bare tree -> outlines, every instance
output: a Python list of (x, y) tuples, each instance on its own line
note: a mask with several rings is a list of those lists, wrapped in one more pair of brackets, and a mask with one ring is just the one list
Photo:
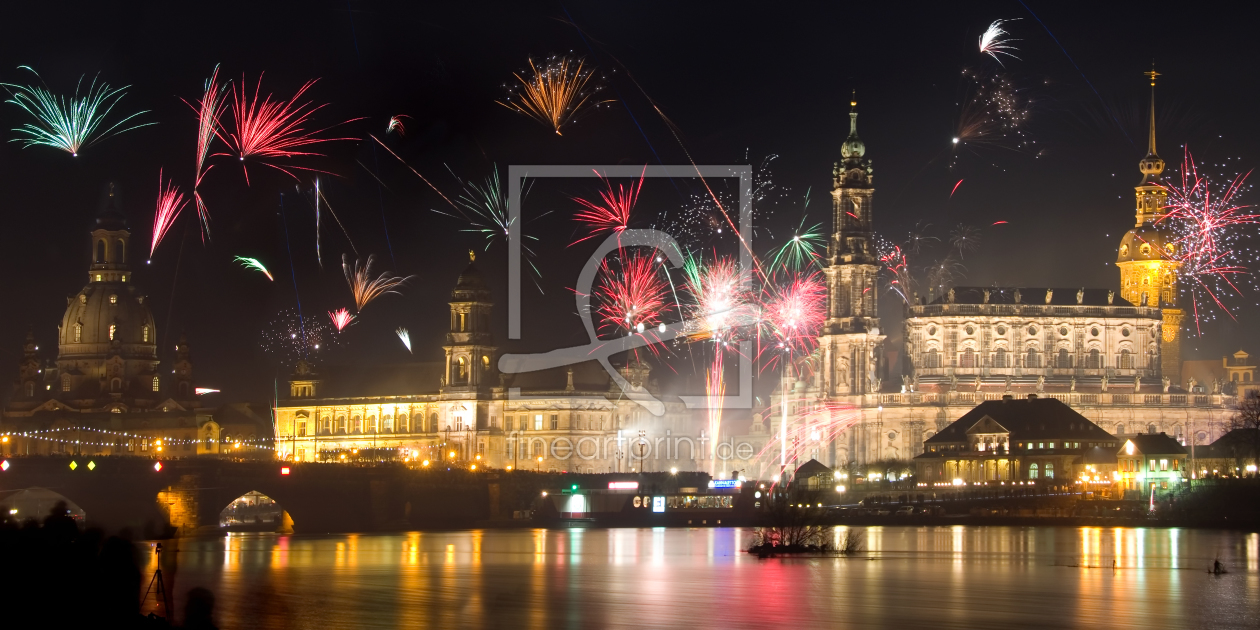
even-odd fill
[(1239, 401), (1236, 413), (1229, 419), (1230, 440), (1228, 445), (1233, 452), (1235, 459), (1240, 460), (1250, 459), (1252, 463), (1260, 467), (1260, 397), (1252, 396), (1246, 396)]

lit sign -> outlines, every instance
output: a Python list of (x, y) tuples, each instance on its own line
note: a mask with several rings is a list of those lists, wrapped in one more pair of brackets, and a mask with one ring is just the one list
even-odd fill
[(738, 488), (741, 486), (741, 482), (737, 479), (729, 479), (725, 480), (711, 480), (709, 483), (709, 488)]
[(658, 513), (663, 513), (665, 510), (665, 497), (661, 496), (657, 496), (652, 498), (652, 511)]
[(280, 470), (280, 474), (283, 475), (289, 475), (290, 473), (290, 467), (285, 466), (287, 467), (282, 467)]
[(638, 481), (616, 481), (607, 483), (610, 490), (633, 490), (638, 489), (639, 485)]
[(155, 471), (159, 472), (161, 471), (163, 467), (161, 462), (160, 461), (155, 463), (153, 467)]

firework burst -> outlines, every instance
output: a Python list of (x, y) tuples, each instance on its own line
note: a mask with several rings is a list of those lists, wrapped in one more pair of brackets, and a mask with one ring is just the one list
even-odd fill
[[(480, 234), (485, 238), (486, 252), (501, 237), (505, 242), (510, 240), (513, 220), (509, 212), (508, 196), (495, 166), (482, 184), (454, 177), (463, 185), (462, 193), (456, 197), (458, 215), (434, 209), (436, 213), (466, 222), (470, 226), (462, 231)], [(536, 236), (525, 234), (522, 224), (521, 237), (521, 249), (534, 275), (534, 282), (541, 292), (540, 271), (535, 262), (536, 254), (529, 244), (539, 240)], [(531, 185), (527, 185), (521, 190), (522, 201), (528, 195)], [(550, 210), (538, 216), (546, 216)]]
[(774, 342), (775, 358), (782, 357), (786, 362), (793, 357), (807, 356), (817, 345), (817, 339), (826, 317), (827, 288), (822, 276), (817, 270), (806, 273), (796, 272), (787, 273), (781, 280), (766, 283), (763, 290), (762, 305), (762, 326)]
[(1244, 263), (1255, 259), (1255, 254), (1244, 242), (1253, 233), (1243, 227), (1260, 223), (1260, 215), (1249, 210), (1252, 206), (1239, 204), (1236, 198), (1250, 187), (1246, 181), (1251, 172), (1224, 179), (1226, 183), (1218, 184), (1201, 172), (1187, 148), (1181, 170), (1180, 184), (1162, 185), (1168, 196), (1165, 212), (1155, 223), (1173, 233), (1174, 239), (1167, 249), (1154, 245), (1168, 259), (1178, 263), (1177, 276), (1182, 280), (1181, 291), (1188, 295), (1193, 310), (1197, 331), (1202, 320), (1209, 318), (1213, 307), (1233, 316), (1225, 301), (1228, 295), (1243, 295), (1241, 284), (1246, 279), (1250, 285), (1251, 270)]
[(909, 264), (906, 257), (906, 252), (899, 246), (884, 242), (879, 242), (879, 259), (888, 277), (888, 288), (899, 296), (906, 305), (911, 304), (911, 296), (914, 292), (912, 287), (913, 282)]
[(398, 337), (409, 352), (410, 354), (412, 351), (411, 341), (409, 332), (406, 328), (400, 327), (395, 332)]
[(364, 266), (360, 267), (357, 259), (352, 266), (343, 253), (343, 271), (354, 297), (357, 311), (361, 312), (368, 303), (387, 293), (398, 293), (397, 289), (414, 276), (403, 277), (393, 276), (387, 271), (380, 274), (376, 279), (372, 279), (370, 269), (375, 258), (370, 254)]
[(411, 117), (404, 115), (398, 115), (390, 118), (387, 128), (386, 133), (396, 132), (399, 137), (405, 137), (406, 130), (402, 119)]
[(507, 97), (498, 103), (509, 109), (533, 118), (554, 130), (557, 135), (561, 135), (561, 128), (570, 123), (587, 107), (596, 107), (609, 101), (593, 102), (592, 98), (601, 88), (595, 79), (594, 70), (585, 66), (584, 60), (565, 57), (550, 57), (541, 67), (529, 59), (530, 70), (528, 80), (519, 73), (513, 74), (519, 83), (509, 88)]
[(286, 309), (277, 314), (262, 332), (262, 348), (265, 352), (278, 356), (283, 364), (290, 365), (301, 359), (309, 359), (338, 344), (338, 335), (336, 330), (326, 324), (302, 318), (296, 309)]
[(590, 231), (589, 235), (574, 242), (575, 244), (606, 232), (621, 232), (628, 228), (628, 224), (644, 180), (643, 174), (638, 182), (627, 187), (620, 183), (614, 190), (612, 182), (597, 173), (607, 190), (599, 192), (602, 204), (579, 198), (572, 199), (584, 208), (574, 216), (576, 220), (586, 225)]
[(245, 268), (259, 271), (265, 275), (270, 281), (274, 281), (274, 278), (262, 263), (258, 260), (254, 258), (235, 256), (234, 261), (242, 264)]
[[(654, 256), (640, 253), (625, 254), (614, 266), (606, 258), (600, 269), (600, 280), (594, 291), (598, 303), (597, 312), (600, 318), (602, 330), (610, 330), (632, 335), (644, 335), (656, 341), (658, 331), (657, 326), (662, 324), (662, 316), (669, 311), (669, 287)], [(647, 347), (657, 353), (657, 346), (654, 342)]]
[(953, 142), (956, 147), (962, 145), (976, 145), (1018, 150), (1029, 149), (1033, 143), (1025, 129), (1030, 115), (1028, 103), (1010, 79), (1001, 74), (982, 75), (971, 69), (965, 69), (962, 76), (971, 87), (962, 107), (957, 128)]
[(962, 260), (965, 251), (972, 251), (976, 249), (980, 246), (981, 238), (981, 234), (979, 230), (971, 226), (960, 224), (950, 233), (950, 243), (952, 247), (958, 251), (958, 255)]
[[(819, 252), (825, 247), (826, 236), (822, 229), (821, 222), (806, 226), (807, 215), (803, 214), (800, 222), (794, 231), (792, 237), (777, 249), (771, 252), (771, 267), (776, 268), (782, 267), (795, 270), (802, 270), (808, 266), (822, 267), (822, 257)], [(806, 208), (809, 196), (807, 191), (806, 198)]]
[(979, 52), (990, 56), (1002, 66), (1001, 60), (997, 55), (1005, 55), (1015, 59), (1020, 59), (1011, 52), (1019, 50), (1009, 43), (1020, 40), (1007, 38), (1008, 32), (1003, 29), (1001, 25), (1014, 20), (995, 20), (979, 38)]
[(337, 331), (340, 332), (353, 323), (357, 316), (351, 313), (346, 308), (342, 308), (336, 311), (329, 311), (328, 314)]
[(247, 96), (243, 76), (241, 89), (231, 87), (234, 130), (228, 133), (216, 132), (241, 162), (248, 185), (248, 172), (244, 163), (247, 158), (257, 159), (261, 163), (297, 179), (291, 169), (314, 171), (318, 169), (286, 165), (278, 165), (265, 160), (293, 158), (300, 156), (321, 156), (322, 154), (307, 150), (298, 150), (320, 143), (339, 140), (354, 140), (354, 138), (321, 138), (315, 136), (329, 128), (311, 131), (305, 130), (312, 115), (327, 104), (314, 105), (311, 101), (299, 102), (302, 96), (316, 81), (308, 81), (288, 100), (274, 100), (270, 94), (259, 102), (262, 78), (260, 74), (253, 98)]
[(221, 117), (223, 112), (222, 104), (225, 98), (228, 86), (219, 84), (217, 78), (219, 67), (216, 65), (211, 77), (206, 80), (203, 96), (195, 105), (185, 101), (197, 114), (199, 123), (195, 162), (195, 174), (193, 195), (201, 227), (203, 242), (209, 238), (210, 230), (208, 209), (198, 190), (204, 176), (213, 167), (206, 164), (213, 139), (219, 134)]
[(150, 257), (152, 257), (158, 245), (164, 237), (186, 203), (181, 192), (170, 181), (164, 184), (161, 169), (159, 175), (159, 191), (154, 220)]
[[(65, 151), (75, 157), (82, 150), (112, 136), (156, 123), (143, 123), (122, 127), (148, 110), (132, 114), (105, 128), (105, 120), (130, 86), (111, 89), (109, 85), (94, 78), (86, 93), (80, 96), (82, 76), (72, 97), (67, 97), (54, 94), (46, 87), (0, 83), (9, 90), (11, 98), (6, 101), (19, 107), (36, 119), (12, 131), (22, 136), (11, 141), (24, 142), (24, 148), (35, 146), (47, 146)], [(26, 66), (18, 66), (39, 77), (38, 73)]]

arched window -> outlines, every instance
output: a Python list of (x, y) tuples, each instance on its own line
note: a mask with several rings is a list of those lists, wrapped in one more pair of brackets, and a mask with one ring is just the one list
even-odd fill
[(960, 359), (960, 368), (975, 368), (975, 354), (973, 349), (967, 348), (962, 353)]
[(146, 325), (142, 326), (142, 341), (145, 343), (149, 343), (150, 331), (149, 327), (146, 323)]
[(361, 433), (363, 428), (362, 424), (362, 420), (360, 416), (355, 415), (352, 420), (351, 432), (356, 434)]
[(466, 361), (464, 357), (459, 357), (457, 360), (457, 379), (462, 381), (466, 379), (468, 374), (467, 369), (467, 365)]
[(327, 416), (323, 416), (320, 426), (320, 431), (324, 434), (330, 434), (332, 431), (332, 424), (331, 419)]
[(407, 414), (400, 414), (398, 418), (398, 422), (397, 426), (399, 432), (404, 433), (410, 433), (409, 418)]
[(151, 384), (153, 392), (158, 392), (160, 389), (160, 380), (159, 376), (154, 375), (152, 379), (152, 383)]
[(81, 342), (82, 334), (82, 324), (75, 323), (73, 331), (74, 337), (74, 342), (78, 343)]
[(383, 432), (388, 433), (392, 433), (394, 428), (393, 420), (392, 416), (387, 414), (383, 416), (382, 421), (383, 428)]
[(61, 390), (64, 392), (69, 392), (71, 389), (71, 377), (68, 375), (63, 375), (61, 381)]
[(1099, 350), (1093, 348), (1089, 353), (1087, 360), (1087, 368), (1092, 369), (1101, 369), (1101, 359)]
[(925, 356), (925, 368), (940, 368), (940, 354), (934, 349), (930, 349)]
[(428, 425), (425, 429), (426, 432), (436, 432), (438, 425), (438, 414), (435, 412), (430, 415), (430, 420)]
[(1116, 426), (1115, 431), (1117, 435), (1121, 435), (1124, 434), (1125, 426), (1123, 423), (1118, 423)]
[(483, 369), (487, 371), (490, 369), (490, 359), (488, 355), (482, 355), (482, 361)]
[(96, 249), (96, 254), (95, 263), (102, 263), (106, 262), (106, 245), (104, 240), (100, 240), (102, 241), (98, 241)]
[(1044, 468), (1044, 477), (1047, 479), (1054, 479), (1054, 464), (1051, 462), (1046, 462)]
[(1128, 349), (1122, 349), (1119, 356), (1119, 369), (1132, 369), (1132, 361), (1131, 354)]
[(1008, 367), (1008, 358), (1006, 349), (1002, 348), (998, 348), (995, 352), (994, 357), (994, 367), (999, 368), (1004, 368)]
[(35, 386), (34, 382), (30, 382), (28, 381), (25, 385), (25, 395), (29, 398), (33, 398), (35, 394)]
[(122, 388), (122, 382), (120, 378), (115, 378), (111, 380), (111, 392), (120, 392)]
[(1040, 355), (1035, 348), (1029, 348), (1025, 360), (1025, 367), (1034, 368), (1040, 368), (1041, 364)]
[(341, 434), (345, 434), (347, 431), (347, 424), (345, 416), (338, 416), (336, 424), (335, 432)]
[(1155, 424), (1154, 423), (1150, 423), (1147, 427), (1147, 433), (1152, 435), (1156, 433), (1157, 432), (1157, 428)]
[(307, 434), (307, 419), (303, 417), (299, 417), (297, 420), (296, 435), (299, 437), (305, 437)]
[(1039, 468), (1037, 463), (1031, 463), (1029, 466), (1028, 473), (1029, 479), (1035, 479), (1039, 478)]
[(1243, 382), (1251, 382), (1251, 378), (1252, 376), (1251, 372), (1245, 372), (1243, 376)]
[(375, 415), (373, 415), (368, 418), (367, 422), (366, 427), (367, 432), (372, 433), (378, 433), (377, 419)]
[(112, 262), (120, 264), (125, 262), (125, 247), (124, 243), (120, 238), (115, 242)]
[(1071, 356), (1067, 349), (1060, 349), (1057, 356), (1056, 367), (1060, 369), (1067, 369), (1072, 367), (1071, 362)]

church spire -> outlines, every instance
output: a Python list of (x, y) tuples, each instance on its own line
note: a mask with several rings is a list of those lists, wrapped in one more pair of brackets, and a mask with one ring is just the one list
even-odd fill
[(1152, 69), (1144, 73), (1150, 80), (1151, 91), (1150, 104), (1150, 123), (1148, 141), (1148, 152), (1139, 164), (1139, 169), (1144, 175), (1141, 185), (1146, 185), (1158, 179), (1164, 169), (1165, 164), (1156, 151), (1155, 114), (1155, 90), (1156, 78), (1161, 75), (1154, 70), (1153, 64)]

